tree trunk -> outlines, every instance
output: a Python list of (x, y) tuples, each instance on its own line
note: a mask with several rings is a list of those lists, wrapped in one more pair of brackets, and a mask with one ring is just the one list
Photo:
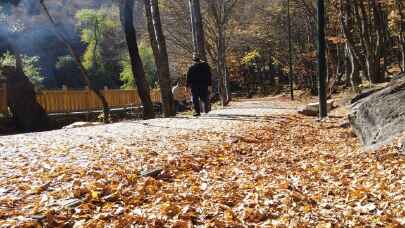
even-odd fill
[(405, 72), (405, 17), (403, 12), (404, 8), (403, 4), (400, 0), (396, 0), (395, 2), (399, 13), (400, 18), (399, 19), (399, 38), (398, 36), (400, 51), (400, 63), (401, 71), (404, 72)]
[(205, 42), (203, 26), (201, 13), (200, 2), (199, 0), (189, 0), (190, 13), (191, 19), (192, 28), (193, 40), (194, 52), (198, 54), (198, 55), (203, 61), (207, 61), (206, 53), (205, 48)]
[(176, 116), (176, 111), (174, 105), (173, 95), (171, 90), (170, 71), (167, 51), (165, 37), (162, 29), (158, 4), (158, 0), (145, 0), (145, 8), (146, 12), (148, 29), (157, 68), (159, 79), (160, 90), (162, 101), (164, 116), (167, 117)]
[(355, 57), (354, 58), (353, 52), (350, 48), (348, 51), (350, 53), (348, 53), (351, 65), (350, 66), (351, 71), (349, 76), (353, 90), (357, 93), (360, 93), (359, 86), (361, 83), (361, 81), (359, 69), (359, 64)]
[(374, 83), (381, 83), (385, 81), (386, 61), (385, 55), (386, 55), (385, 51), (388, 47), (387, 48), (386, 33), (386, 27), (389, 27), (386, 23), (387, 20), (383, 20), (385, 16), (380, 3), (375, 0), (370, 1), (372, 5), (372, 10), (374, 17), (374, 25), (376, 32), (377, 37), (376, 38), (377, 43), (374, 55), (374, 60), (375, 72)]
[(94, 47), (92, 51), (93, 51), (93, 55), (92, 68), (93, 77), (95, 77), (97, 73), (97, 56), (98, 38), (98, 21), (97, 17), (95, 22), (94, 29), (94, 41), (95, 39)]
[(34, 87), (24, 73), (21, 59), (17, 52), (13, 51), (16, 58), (16, 67), (2, 67), (2, 73), (5, 77), (7, 81), (7, 102), (12, 114), (12, 116), (18, 130), (25, 132), (50, 130), (50, 122), (46, 113), (42, 106), (37, 102)]
[(345, 87), (350, 87), (351, 74), (352, 68), (352, 63), (350, 54), (350, 49), (346, 41), (344, 51), (344, 71), (345, 83)]
[(75, 51), (73, 47), (69, 44), (68, 40), (59, 32), (58, 27), (58, 26), (50, 14), (49, 11), (44, 2), (44, 0), (41, 0), (40, 3), (47, 16), (49, 20), (53, 26), (53, 28), (58, 39), (67, 47), (69, 52), (79, 67), (82, 76), (86, 84), (89, 88), (91, 90), (94, 92), (102, 104), (103, 108), (104, 120), (105, 124), (109, 122), (110, 115), (110, 111), (107, 100), (100, 90), (95, 87), (91, 81), (89, 76), (83, 65), (79, 56)]
[(209, 2), (210, 11), (214, 19), (214, 22), (217, 35), (216, 38), (217, 63), (218, 81), (218, 88), (222, 106), (226, 106), (230, 100), (230, 94), (228, 88), (228, 79), (226, 73), (226, 67), (227, 69), (226, 62), (226, 35), (225, 31), (226, 31), (227, 20), (229, 15), (225, 11), (226, 6), (224, 0), (213, 1)]
[(401, 71), (404, 72), (405, 72), (405, 35), (403, 34), (401, 34), (399, 38), (400, 42), (400, 46), (401, 58), (401, 62), (400, 60), (401, 64), (400, 64), (401, 66)]
[(386, 31), (385, 27), (387, 26), (384, 22), (382, 13), (381, 4), (374, 0), (370, 0), (366, 2), (362, 1), (358, 1), (354, 2), (355, 15), (360, 29), (361, 33), (360, 37), (361, 43), (365, 51), (366, 61), (366, 65), (367, 71), (365, 72), (368, 78), (371, 83), (382, 83), (385, 79), (385, 54), (384, 49), (386, 48), (385, 31)]
[(217, 66), (218, 72), (219, 92), (222, 106), (226, 106), (228, 102), (227, 101), (226, 96), (227, 98), (226, 92), (227, 94), (225, 83), (226, 85), (225, 76), (225, 60), (224, 39), (225, 41), (223, 24), (221, 22), (222, 13), (221, 13), (223, 6), (219, 6), (219, 15), (217, 28), (218, 28), (217, 50), (218, 56)]
[(133, 24), (133, 18), (134, 0), (120, 0), (120, 18), (122, 23), (126, 38), (128, 49), (132, 67), (132, 70), (137, 88), (139, 96), (141, 100), (143, 107), (143, 118), (148, 119), (154, 118), (155, 114), (154, 113), (152, 101), (150, 95), (150, 91), (145, 75), (143, 64), (140, 57), (138, 48), (137, 43), (136, 32), (135, 28)]

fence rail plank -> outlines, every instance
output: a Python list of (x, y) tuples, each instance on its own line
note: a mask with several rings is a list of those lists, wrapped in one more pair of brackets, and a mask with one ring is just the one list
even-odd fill
[[(37, 94), (37, 100), (48, 113), (62, 113), (75, 112), (99, 110), (103, 108), (95, 93), (87, 89), (85, 90), (46, 90)], [(108, 103), (110, 108), (121, 108), (139, 106), (142, 104), (136, 90), (113, 90), (104, 90), (102, 91)], [(151, 96), (153, 103), (161, 103), (160, 94), (159, 90), (151, 90)]]
[[(37, 100), (47, 113), (58, 113), (81, 112), (99, 110), (103, 108), (95, 93), (88, 89), (80, 90), (70, 90), (64, 89), (62, 90), (44, 90), (37, 93)], [(113, 89), (111, 90), (103, 90), (102, 92), (106, 98), (110, 108), (122, 108), (139, 106), (141, 105), (141, 101), (136, 90), (125, 90)], [(0, 85), (0, 113), (6, 113), (7, 111), (6, 90), (5, 85)], [(161, 103), (160, 91), (157, 89), (151, 91), (151, 97), (153, 103)]]

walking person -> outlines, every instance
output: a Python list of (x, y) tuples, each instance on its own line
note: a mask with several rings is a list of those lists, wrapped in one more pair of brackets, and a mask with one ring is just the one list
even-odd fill
[(204, 103), (204, 112), (207, 113), (210, 111), (209, 93), (211, 90), (212, 83), (212, 79), (211, 70), (207, 62), (201, 61), (199, 57), (195, 53), (193, 56), (193, 64), (189, 68), (187, 75), (187, 86), (190, 90), (191, 88), (193, 107), (194, 105), (194, 112), (193, 116), (201, 116), (201, 109), (200, 102)]

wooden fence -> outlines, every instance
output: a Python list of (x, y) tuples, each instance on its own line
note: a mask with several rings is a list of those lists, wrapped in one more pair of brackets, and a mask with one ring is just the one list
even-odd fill
[(7, 113), (8, 111), (7, 101), (6, 84), (0, 82), (0, 113)]
[[(37, 100), (47, 113), (58, 113), (81, 112), (98, 110), (102, 110), (102, 105), (95, 94), (91, 91), (87, 89), (83, 90), (70, 90), (64, 89), (62, 90), (44, 90), (37, 93)], [(136, 90), (110, 90), (106, 89), (101, 91), (106, 98), (110, 108), (123, 108), (141, 106), (141, 101)], [(7, 104), (7, 97), (5, 85), (0, 84), (0, 113), (7, 113), (8, 109)], [(153, 103), (160, 103), (160, 90), (151, 90), (151, 97)]]
[[(95, 93), (87, 89), (85, 90), (70, 90), (65, 89), (61, 90), (46, 90), (42, 91), (37, 94), (37, 100), (46, 111), (48, 113), (63, 113), (87, 111), (98, 110), (102, 109), (102, 105)], [(110, 108), (123, 108), (128, 107), (141, 106), (141, 101), (136, 90), (103, 90), (102, 92), (106, 99)], [(151, 90), (151, 98), (154, 103), (160, 103), (160, 90)]]

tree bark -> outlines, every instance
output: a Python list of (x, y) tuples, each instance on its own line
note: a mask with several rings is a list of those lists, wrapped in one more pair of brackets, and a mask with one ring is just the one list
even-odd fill
[(399, 38), (398, 36), (400, 51), (400, 63), (401, 71), (404, 72), (405, 72), (405, 16), (403, 12), (404, 8), (402, 1), (398, 0), (396, 0), (395, 3), (397, 7), (399, 14), (400, 18), (399, 19)]
[(203, 26), (201, 13), (200, 2), (199, 0), (189, 0), (190, 13), (191, 19), (193, 38), (193, 40), (194, 52), (198, 54), (198, 55), (203, 61), (207, 61), (206, 53), (205, 48), (205, 42)]
[(148, 22), (147, 24), (152, 47), (155, 58), (156, 65), (159, 78), (160, 91), (162, 99), (163, 111), (165, 117), (170, 117), (176, 115), (176, 111), (174, 105), (173, 95), (171, 90), (170, 71), (167, 50), (165, 38), (162, 28), (159, 9), (158, 4), (158, 0), (145, 0), (145, 6), (146, 14)]
[(352, 6), (349, 2), (344, 0), (340, 0), (340, 6), (341, 4), (340, 13), (340, 23), (342, 28), (343, 34), (346, 39), (346, 45), (345, 49), (347, 61), (346, 68), (346, 81), (348, 85), (350, 83), (354, 91), (359, 92), (359, 85), (361, 84), (360, 71), (361, 52), (356, 46), (354, 35), (352, 31), (353, 29), (353, 21)]
[(139, 54), (139, 50), (137, 44), (136, 32), (135, 28), (133, 24), (133, 18), (134, 0), (120, 0), (120, 17), (121, 21), (125, 34), (128, 49), (131, 62), (132, 70), (137, 88), (139, 96), (141, 100), (143, 107), (143, 115), (144, 119), (149, 119), (154, 118), (155, 114), (154, 113), (152, 101), (150, 95), (150, 91), (145, 75), (143, 64), (141, 58)]
[(363, 47), (365, 51), (365, 59), (367, 71), (366, 73), (367, 77), (371, 83), (382, 83), (385, 79), (385, 67), (384, 50), (386, 46), (385, 33), (385, 26), (384, 21), (382, 15), (381, 3), (379, 3), (375, 0), (370, 0), (365, 2), (363, 1), (355, 1), (353, 5), (354, 5), (356, 19), (358, 23), (361, 32), (360, 36), (360, 40)]
[(359, 69), (359, 64), (355, 57), (354, 56), (353, 52), (350, 48), (348, 51), (350, 53), (348, 53), (351, 65), (350, 66), (351, 71), (350, 74), (350, 79), (351, 85), (354, 91), (358, 93), (360, 93), (359, 86), (361, 83), (361, 79)]
[(222, 105), (225, 106), (229, 103), (231, 98), (229, 89), (228, 84), (229, 84), (228, 80), (226, 58), (227, 45), (226, 42), (226, 30), (230, 15), (237, 1), (237, 0), (228, 1), (222, 0), (215, 1), (211, 1), (208, 3), (210, 8), (210, 12), (214, 20), (214, 28), (216, 35), (215, 39), (217, 55), (215, 59), (217, 64), (216, 65), (218, 76), (218, 87), (219, 93), (221, 100)]

